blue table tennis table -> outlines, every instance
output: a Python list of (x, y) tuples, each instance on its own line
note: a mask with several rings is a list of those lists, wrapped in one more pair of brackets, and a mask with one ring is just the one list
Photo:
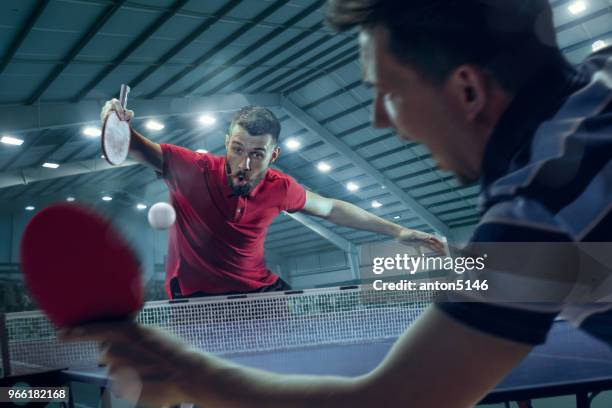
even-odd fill
[[(567, 322), (559, 321), (553, 325), (546, 344), (536, 347), (523, 362), (519, 365), (491, 392), (480, 402), (485, 403), (501, 403), (511, 401), (526, 401), (539, 398), (566, 395), (576, 395), (576, 407), (585, 408), (590, 406), (593, 398), (602, 391), (612, 389), (612, 348), (605, 344), (573, 328)], [(333, 345), (250, 354), (226, 356), (231, 361), (248, 366), (280, 373), (320, 375), (357, 376), (364, 374), (375, 368), (383, 359), (394, 342), (390, 340), (355, 344)], [(104, 387), (106, 383), (104, 368), (74, 368), (61, 371), (62, 380), (88, 383)], [(443, 368), (439, 369), (443, 376)]]

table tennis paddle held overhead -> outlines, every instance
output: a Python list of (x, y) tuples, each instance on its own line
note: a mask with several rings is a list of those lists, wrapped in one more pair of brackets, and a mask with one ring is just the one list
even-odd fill
[[(112, 165), (120, 165), (125, 161), (128, 155), (130, 140), (130, 127), (128, 122), (121, 119), (115, 111), (111, 111), (104, 120), (101, 137), (102, 149), (105, 159)], [(127, 98), (130, 91), (130, 87), (122, 83), (121, 87), (119, 100), (122, 108), (126, 109)]]
[(139, 261), (127, 242), (108, 220), (89, 209), (80, 205), (62, 203), (49, 206), (35, 215), (26, 226), (21, 242), (20, 252), (21, 264), (25, 282), (38, 305), (58, 328), (65, 328), (86, 323), (132, 319), (138, 312), (143, 304), (144, 293)]

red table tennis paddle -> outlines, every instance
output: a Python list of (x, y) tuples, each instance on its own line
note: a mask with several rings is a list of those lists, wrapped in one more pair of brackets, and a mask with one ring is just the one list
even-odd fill
[(108, 220), (88, 209), (74, 204), (56, 204), (43, 209), (30, 220), (23, 234), (20, 251), (21, 265), (27, 285), (38, 305), (58, 328), (62, 328), (95, 321), (119, 320), (134, 317), (143, 303), (143, 288), (139, 262), (128, 244)]

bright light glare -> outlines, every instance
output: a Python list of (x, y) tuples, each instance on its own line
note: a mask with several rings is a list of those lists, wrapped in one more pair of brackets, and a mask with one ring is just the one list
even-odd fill
[(583, 12), (586, 8), (586, 5), (584, 1), (577, 1), (573, 3), (568, 7), (568, 8), (571, 13), (575, 15), (576, 14)]
[(592, 51), (595, 52), (596, 52), (606, 47), (607, 46), (606, 42), (602, 40), (597, 40), (599, 41), (595, 41), (592, 45)]
[(359, 187), (356, 183), (352, 182), (348, 182), (346, 185), (346, 187), (349, 191), (353, 192), (358, 190), (359, 188)]
[(163, 123), (153, 120), (148, 120), (145, 124), (146, 128), (150, 130), (157, 131), (164, 129), (164, 127), (165, 127)]
[(331, 170), (331, 166), (325, 162), (319, 162), (317, 165), (317, 169), (321, 172), (328, 172)]
[(23, 144), (24, 142), (23, 140), (9, 136), (2, 136), (4, 137), (0, 138), (0, 142), (11, 145), (19, 146)]
[(209, 126), (210, 126), (216, 123), (216, 118), (208, 114), (204, 114), (199, 117), (199, 122), (204, 125)]
[(298, 140), (294, 138), (290, 138), (285, 142), (285, 146), (290, 150), (294, 151), (300, 148), (301, 144)]
[(88, 127), (84, 127), (82, 131), (83, 135), (90, 137), (97, 137), (101, 136), (101, 129), (96, 127), (86, 126)]

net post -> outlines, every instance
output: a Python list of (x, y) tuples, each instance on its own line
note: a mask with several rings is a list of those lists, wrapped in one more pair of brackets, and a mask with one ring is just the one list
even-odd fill
[(11, 375), (11, 369), (9, 351), (9, 345), (7, 328), (6, 323), (6, 316), (4, 312), (0, 312), (0, 353), (2, 360), (2, 364), (3, 376), (6, 377)]

